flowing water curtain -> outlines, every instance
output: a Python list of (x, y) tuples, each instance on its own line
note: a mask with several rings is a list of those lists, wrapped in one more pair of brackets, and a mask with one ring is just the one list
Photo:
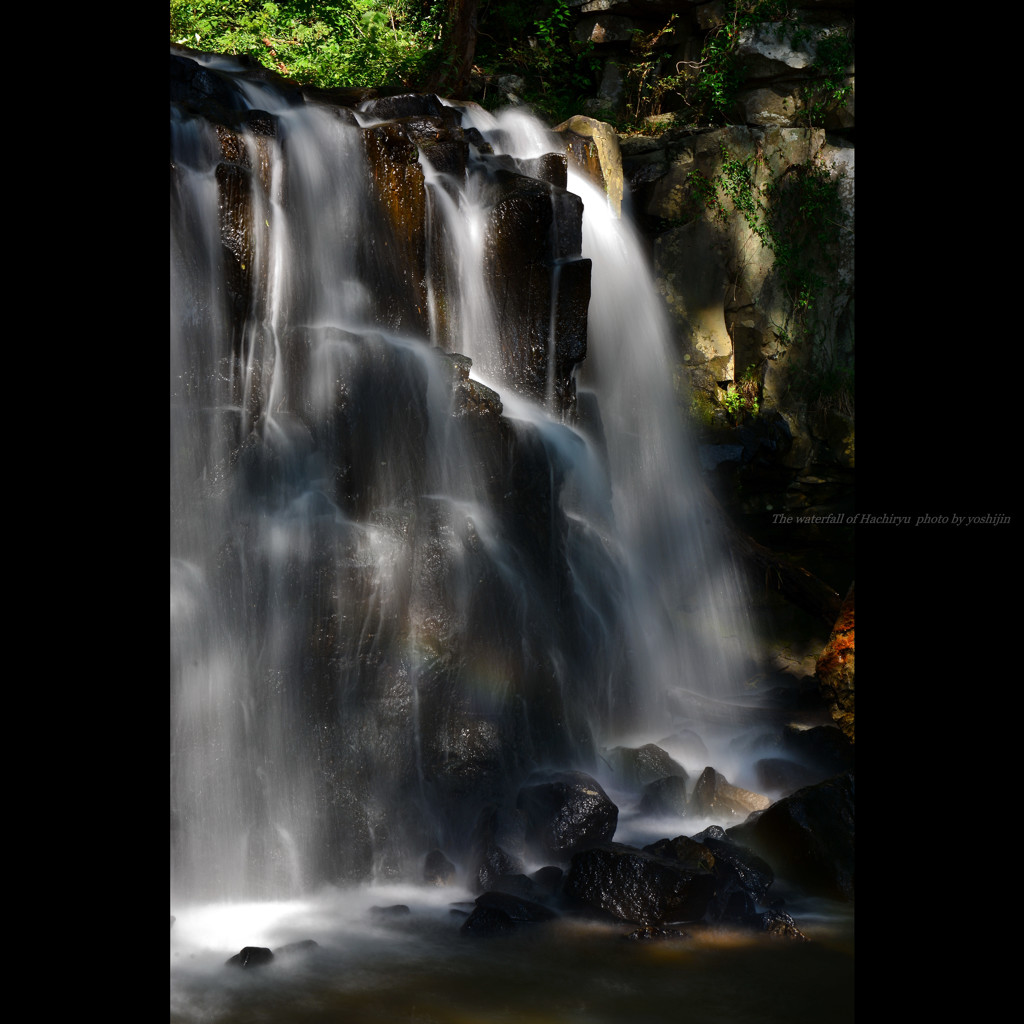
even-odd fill
[[(506, 752), (531, 749), (532, 736), (518, 734), (523, 702), (546, 702), (544, 678), (561, 658), (542, 644), (522, 655), (522, 637), (545, 631), (535, 584), (486, 503), (495, 495), (479, 478), (477, 445), (451, 413), (452, 382), (424, 345), (386, 333), (392, 307), (376, 304), (372, 274), (396, 269), (371, 251), (389, 243), (365, 208), (364, 133), (336, 113), (289, 105), (264, 86), (242, 81), (239, 90), (273, 115), (242, 113), (231, 127), (176, 115), (172, 298), (177, 309), (172, 336), (172, 592), (175, 861), (178, 876), (208, 893), (282, 894), (322, 880), (401, 872), (408, 854), (444, 834), (444, 814), (463, 797), (451, 763), (467, 763), (491, 797), (522, 764)], [(481, 616), (482, 596), (494, 607), (493, 623)], [(531, 709), (532, 726), (543, 732), (544, 716)], [(556, 698), (550, 716), (565, 715)]]
[[(590, 767), (601, 742), (652, 715), (652, 694), (694, 673), (692, 650), (673, 633), (680, 588), (702, 572), (676, 540), (683, 467), (664, 437), (664, 338), (633, 314), (602, 310), (586, 341), (597, 368), (585, 431), (575, 428), (575, 366), (580, 358), (592, 264), (611, 258), (579, 234), (579, 211), (604, 226), (614, 256), (599, 289), (624, 306), (652, 287), (599, 200), (510, 172), (545, 167), (557, 145), (549, 131), (519, 112), (481, 124), (500, 160), (470, 158), (459, 175), (440, 175), (393, 123), (279, 94), (218, 57), (210, 65), (237, 83), (231, 115), (212, 121), (172, 108), (172, 758), (176, 880), (194, 893), (281, 895), (320, 883), (407, 874), (431, 845), (466, 851), (479, 807), (504, 800), (533, 763)], [(545, 237), (531, 237), (527, 335), (537, 352), (511, 353), (515, 337), (498, 329), (493, 286), (503, 286), (500, 260), (488, 269), (488, 233), (508, 209), (514, 227), (523, 211), (542, 211)], [(414, 217), (394, 203), (405, 187), (419, 197)], [(620, 449), (620, 437), (635, 437), (640, 447)]]

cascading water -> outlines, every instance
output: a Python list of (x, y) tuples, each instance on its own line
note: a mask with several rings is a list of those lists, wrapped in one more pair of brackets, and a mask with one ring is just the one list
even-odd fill
[[(400, 876), (432, 844), (464, 853), (476, 801), (499, 798), (503, 781), (540, 762), (594, 766), (597, 746), (665, 724), (666, 701), (681, 689), (719, 696), (735, 688), (744, 671), (743, 596), (700, 496), (700, 484), (675, 409), (665, 320), (638, 241), (590, 181), (572, 170), (568, 196), (584, 200), (582, 255), (592, 274), (587, 353), (578, 377), (587, 408), (578, 430), (555, 408), (553, 358), (562, 267), (580, 259), (555, 240), (553, 268), (543, 395), (521, 396), (505, 375), (495, 298), (483, 271), (492, 166), (519, 171), (561, 151), (558, 138), (523, 112), (462, 111), (463, 122), (491, 144), (490, 165), (473, 152), (464, 180), (420, 157), (434, 244), (427, 261), (425, 337), (381, 316), (379, 269), (360, 130), (380, 121), (282, 97), (276, 89), (242, 75), (230, 100), (243, 110), (243, 129), (232, 135), (175, 107), (172, 112), (172, 767), (174, 892), (183, 895), (292, 895), (329, 880)], [(524, 452), (542, 519), (525, 526), (499, 507), (471, 425), (452, 408), (453, 384), (466, 368), (438, 357), (438, 346), (469, 355), (474, 375), (461, 383), (491, 397)], [(210, 69), (231, 71), (230, 60), (209, 58)], [(245, 195), (235, 211), (223, 199)]]
[[(529, 365), (508, 335), (527, 321), (501, 286), (509, 265), (492, 261), (496, 194), (514, 176), (507, 218), (522, 227), (520, 171), (542, 167), (563, 149), (557, 137), (525, 113), (454, 108), (470, 141), (465, 169), (397, 140), (384, 119), (289, 95), (225, 58), (204, 56), (197, 65), (200, 85), (223, 105), (219, 121), (172, 102), (171, 329), (171, 509), (172, 911), (232, 902), (236, 908), (304, 899), (351, 884), (401, 885), (422, 877), (423, 856), (436, 847), (464, 866), (483, 811), (501, 804), (533, 767), (548, 765), (600, 772), (602, 747), (629, 739), (658, 739), (669, 749), (691, 694), (720, 699), (741, 690), (750, 657), (742, 588), (706, 505), (672, 392), (669, 331), (639, 241), (588, 179), (570, 168), (567, 191), (543, 183), (553, 211), (540, 243), (550, 258), (528, 271), (539, 279), (544, 309), (530, 311)], [(403, 192), (388, 175), (422, 176), (422, 209), (394, 206)], [(589, 294), (585, 360), (573, 336), (573, 308)], [(375, 146), (401, 158), (371, 166), (366, 153)], [(582, 200), (582, 239), (571, 227)]]

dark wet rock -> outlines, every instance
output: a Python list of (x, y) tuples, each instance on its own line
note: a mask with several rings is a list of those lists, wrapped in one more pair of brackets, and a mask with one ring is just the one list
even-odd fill
[(499, 883), (500, 879), (522, 873), (523, 860), (510, 854), (499, 846), (493, 845), (486, 849), (480, 862), (477, 867), (475, 878), (477, 888), (482, 890), (490, 888)]
[(488, 906), (481, 907), (477, 906), (460, 927), (460, 933), (476, 936), (488, 937), (511, 933), (516, 927), (516, 923), (503, 908)]
[(710, 826), (702, 832), (690, 838), (684, 836), (661, 840), (644, 848), (645, 851), (675, 862), (685, 869), (709, 871), (714, 879), (714, 888), (707, 902), (703, 920), (707, 922), (717, 922), (756, 926), (761, 925), (757, 905), (767, 902), (767, 890), (775, 878), (771, 867), (754, 853), (729, 838), (721, 826)]
[(383, 921), (400, 919), (409, 917), (411, 913), (410, 907), (402, 904), (397, 905), (379, 906), (371, 906), (369, 912), (371, 917), (377, 920)]
[(380, 284), (374, 291), (377, 319), (391, 328), (412, 331), (425, 335), (429, 333), (426, 274), (427, 240), (423, 230), (427, 205), (426, 186), (422, 167), (418, 161), (418, 148), (398, 123), (385, 122), (362, 130), (368, 167), (367, 194), (371, 204), (372, 222), (369, 229), (374, 237), (388, 238), (388, 244), (371, 246), (365, 254), (368, 270)]
[(824, 780), (854, 767), (854, 747), (836, 725), (817, 725), (807, 728), (786, 724), (776, 726), (756, 735), (740, 747), (749, 755), (764, 754), (754, 765), (758, 779), (767, 792), (778, 793), (783, 790), (789, 792)]
[(788, 727), (784, 730), (781, 741), (784, 750), (791, 752), (794, 757), (830, 776), (837, 774), (854, 767), (854, 753), (853, 746), (838, 727), (830, 726), (818, 726), (810, 729), (800, 729)]
[(444, 117), (446, 108), (439, 98), (433, 94), (403, 94), (370, 99), (363, 104), (361, 112), (368, 117), (386, 120), (418, 116)]
[(805, 788), (779, 800), (766, 810), (729, 829), (728, 837), (756, 851), (770, 863), (779, 877), (809, 894), (848, 901), (854, 900), (855, 881), (854, 772), (850, 770), (818, 784)]
[[(586, 328), (590, 296), (591, 261), (580, 256), (582, 241), (582, 201), (574, 194), (543, 181), (499, 168), (492, 178), (493, 199), (486, 229), (485, 276), (492, 290), (500, 353), (494, 365), (479, 368), (515, 390), (544, 402), (547, 394), (549, 371), (554, 366), (553, 390), (558, 411), (575, 415), (576, 396), (574, 368), (586, 355)], [(554, 352), (550, 351), (554, 325)]]
[(274, 958), (274, 954), (271, 949), (264, 947), (254, 947), (248, 946), (242, 948), (239, 952), (226, 961), (226, 965), (248, 968), (259, 967), (271, 962)]
[(675, 862), (689, 870), (703, 872), (712, 871), (715, 865), (715, 858), (713, 852), (697, 838), (679, 836), (671, 839), (666, 838), (644, 847), (643, 851)]
[(762, 758), (754, 763), (754, 771), (760, 787), (767, 793), (787, 795), (798, 789), (822, 780), (818, 771), (786, 758)]
[(536, 775), (519, 789), (517, 808), (523, 813), (526, 825), (526, 840), (529, 847), (545, 859), (566, 860), (576, 851), (604, 842), (613, 836), (617, 825), (618, 809), (593, 777), (583, 772), (558, 772)]
[(688, 778), (686, 770), (663, 749), (654, 743), (648, 743), (636, 748), (619, 746), (607, 751), (606, 759), (615, 774), (616, 780), (626, 787), (637, 789), (650, 783), (667, 777)]
[(521, 171), (528, 176), (542, 180), (561, 188), (567, 188), (567, 170), (568, 162), (565, 154), (547, 153), (535, 158), (519, 159), (518, 164)]
[(529, 900), (543, 902), (551, 897), (553, 891), (541, 885), (525, 874), (518, 873), (501, 875), (494, 878), (489, 887), (489, 891), (502, 893)]
[(643, 926), (624, 936), (625, 939), (632, 941), (660, 941), (672, 939), (685, 939), (691, 937), (683, 930), (647, 925)]
[(470, 878), (477, 891), (491, 890), (503, 877), (523, 874), (525, 865), (521, 855), (522, 845), (521, 822), (505, 813), (498, 807), (490, 805), (482, 809), (474, 830), (473, 846), (470, 857), (471, 863)]
[(534, 923), (553, 919), (559, 916), (556, 912), (541, 902), (507, 892), (497, 891), (489, 891), (480, 895), (475, 901), (478, 908), (500, 909), (514, 921)]
[(689, 813), (696, 817), (719, 816), (742, 819), (754, 811), (767, 809), (771, 801), (765, 796), (731, 785), (724, 776), (709, 765), (703, 771), (694, 786), (689, 805)]
[(553, 896), (559, 892), (564, 876), (564, 871), (560, 866), (548, 865), (537, 870), (530, 877), (535, 884), (538, 891), (547, 896)]
[(736, 840), (720, 826), (710, 826), (690, 839), (711, 851), (715, 861), (714, 867), (720, 878), (731, 877), (735, 879), (739, 887), (757, 901), (764, 902), (768, 889), (774, 881), (775, 874), (770, 864), (753, 851)]
[(791, 916), (781, 910), (771, 909), (760, 914), (761, 927), (763, 931), (775, 938), (804, 942), (809, 941), (806, 935), (799, 929)]
[(707, 868), (692, 869), (679, 861), (617, 843), (607, 843), (574, 854), (565, 882), (564, 894), (571, 905), (605, 913), (619, 919), (645, 925), (702, 920), (717, 888), (714, 876)]
[(456, 867), (444, 854), (441, 850), (435, 849), (427, 854), (424, 865), (424, 881), (433, 885), (442, 886), (450, 884), (456, 879)]
[(193, 57), (185, 55), (190, 51), (173, 52), (176, 48), (172, 46), (170, 57), (170, 100), (191, 107), (213, 112), (219, 108), (225, 111), (237, 111), (243, 109), (244, 101), (229, 77), (215, 70), (202, 67)]
[(649, 782), (645, 787), (640, 804), (641, 812), (654, 815), (683, 817), (687, 812), (687, 784), (685, 776), (669, 776)]
[(307, 954), (319, 945), (315, 940), (307, 939), (286, 944), (274, 950), (275, 957), (292, 957)]
[[(229, 123), (248, 105), (234, 76), (226, 72), (204, 67), (195, 59), (210, 55), (183, 46), (172, 44), (170, 48), (170, 99), (214, 122)], [(302, 90), (295, 82), (264, 67), (261, 63), (246, 55), (235, 58), (247, 79), (272, 83), (281, 99), (296, 107), (304, 102)]]
[(662, 744), (670, 744), (677, 753), (689, 763), (700, 763), (707, 764), (710, 759), (710, 754), (702, 737), (692, 729), (682, 729), (663, 739)]

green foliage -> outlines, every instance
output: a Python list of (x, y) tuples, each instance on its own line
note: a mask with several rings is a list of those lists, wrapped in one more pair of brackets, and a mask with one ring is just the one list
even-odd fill
[(678, 14), (673, 12), (664, 24), (648, 36), (638, 30), (632, 36), (630, 61), (627, 66), (625, 88), (627, 109), (624, 117), (618, 119), (620, 130), (639, 129), (646, 118), (661, 113), (665, 102), (671, 97), (677, 96), (682, 86), (683, 76), (666, 66), (666, 59), (660, 47), (665, 37), (674, 33)]
[(827, 115), (844, 103), (852, 88), (847, 73), (853, 59), (853, 46), (848, 34), (837, 29), (827, 33), (818, 40), (812, 69), (818, 77), (804, 87), (803, 93), (808, 126), (823, 125)]
[(678, 67), (682, 74), (690, 80), (692, 87), (689, 91), (691, 104), (698, 108), (699, 121), (711, 121), (720, 118), (727, 121), (738, 91), (745, 78), (745, 71), (737, 59), (735, 53), (741, 32), (761, 23), (778, 23), (780, 32), (790, 16), (788, 0), (725, 0), (723, 23), (709, 33), (704, 43), (699, 61), (691, 64), (681, 61)]
[(723, 221), (739, 213), (762, 245), (773, 253), (772, 275), (786, 300), (785, 322), (775, 325), (776, 336), (782, 346), (812, 340), (820, 330), (816, 314), (829, 283), (835, 280), (841, 254), (843, 214), (841, 189), (844, 173), (834, 174), (816, 162), (792, 165), (780, 176), (769, 175), (760, 185), (755, 182), (755, 170), (768, 171), (758, 154), (744, 159), (731, 157), (723, 145), (721, 169), (712, 179), (698, 171), (691, 171), (687, 177), (694, 205), (703, 205), (715, 220)]
[(705, 39), (699, 60), (694, 62), (681, 61), (675, 66), (680, 75), (672, 85), (685, 104), (694, 110), (694, 125), (729, 123), (739, 90), (745, 81), (745, 70), (735, 54), (742, 32), (755, 27), (773, 25), (776, 39), (793, 47), (814, 49), (815, 56), (810, 68), (814, 77), (802, 88), (807, 127), (822, 126), (826, 116), (844, 102), (850, 91), (847, 71), (853, 59), (853, 45), (848, 33), (836, 28), (816, 40), (810, 26), (800, 20), (799, 10), (792, 9), (789, 0), (724, 0), (722, 23), (710, 31)]
[(438, 30), (437, 11), (441, 4), (417, 3), (413, 0), (332, 0), (280, 0), (276, 3), (253, 0), (170, 0), (170, 40), (206, 51), (249, 56), (303, 84), (319, 86), (400, 85), (413, 81), (422, 73)]
[(747, 419), (756, 417), (759, 411), (761, 382), (757, 367), (753, 365), (747, 367), (740, 379), (729, 383), (722, 397), (721, 402), (733, 424), (738, 425)]
[[(579, 112), (584, 98), (593, 94), (598, 86), (601, 62), (594, 52), (593, 44), (575, 42), (572, 32), (576, 17), (566, 0), (546, 0), (536, 4), (485, 2), (481, 6), (476, 63), (492, 77), (510, 74), (521, 76), (526, 84), (521, 97), (540, 116), (551, 123), (558, 123)], [(505, 102), (499, 92), (485, 94), (484, 105), (496, 106)]]
[(823, 365), (807, 368), (797, 379), (797, 387), (806, 399), (810, 408), (817, 413), (826, 414), (837, 414), (850, 418), (854, 417), (855, 407), (855, 375), (852, 357), (848, 365), (840, 365), (834, 360), (828, 361)]

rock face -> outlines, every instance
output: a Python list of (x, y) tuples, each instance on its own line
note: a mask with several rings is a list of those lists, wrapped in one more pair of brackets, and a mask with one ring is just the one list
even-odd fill
[[(622, 141), (625, 175), (634, 182), (634, 202), (642, 209), (653, 237), (654, 268), (680, 341), (679, 378), (705, 445), (702, 454), (717, 455), (707, 469), (744, 481), (747, 497), (740, 510), (828, 508), (851, 490), (854, 465), (852, 398), (844, 387), (853, 367), (853, 288), (852, 261), (853, 148), (828, 141), (824, 129), (747, 125), (682, 136), (665, 133), (652, 148), (642, 137)], [(835, 201), (839, 226), (820, 254), (801, 248), (808, 258), (800, 280), (832, 281), (816, 286), (814, 316), (816, 343), (797, 342), (797, 333), (808, 325), (793, 319), (792, 284), (779, 262), (800, 235), (793, 221), (782, 219), (788, 191), (795, 203), (797, 194), (815, 190)], [(831, 271), (823, 270), (826, 260), (836, 263)]]
[[(761, 22), (739, 31), (730, 54), (737, 82), (722, 128), (691, 124), (692, 111), (669, 90), (661, 113), (643, 120), (638, 83), (695, 74), (708, 33), (720, 31), (728, 14), (720, 3), (574, 2), (570, 3), (576, 39), (587, 42), (606, 71), (597, 94), (586, 102), (585, 114), (562, 123), (579, 160), (608, 190), (610, 202), (628, 204), (651, 244), (655, 274), (677, 328), (679, 392), (704, 442), (706, 469), (722, 495), (739, 513), (851, 510), (855, 444), (853, 384), (854, 351), (853, 222), (854, 198), (854, 0), (823, 4), (800, 2), (789, 5), (787, 22)], [(598, 152), (596, 122), (625, 120), (627, 92), (636, 105), (627, 112), (641, 124)], [(804, 201), (808, 189), (822, 195), (830, 189), (836, 202), (826, 211)], [(818, 252), (813, 247), (828, 234), (828, 243)]]

